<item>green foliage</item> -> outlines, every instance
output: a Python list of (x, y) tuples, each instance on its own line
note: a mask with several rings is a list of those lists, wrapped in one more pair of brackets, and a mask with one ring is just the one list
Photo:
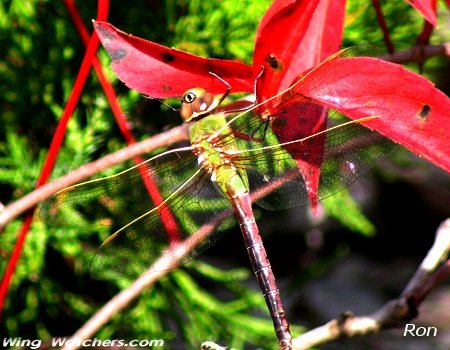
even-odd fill
[(175, 27), (175, 39), (173, 44), (178, 48), (201, 56), (221, 58), (230, 58), (237, 59), (250, 64), (254, 46), (254, 38), (257, 26), (262, 16), (270, 4), (270, 0), (258, 1), (253, 1), (249, 0), (241, 1), (230, 0), (220, 1), (207, 1), (196, 0), (192, 1), (188, 1), (188, 13), (179, 19)]
[[(11, 202), (32, 191), (41, 169), (48, 146), (71, 90), (85, 50), (61, 1), (29, 1), (9, 0), (0, 2), (0, 114), (0, 183), (3, 203)], [(260, 293), (245, 286), (245, 280), (253, 278), (247, 269), (223, 270), (196, 260), (188, 269), (175, 271), (144, 292), (135, 303), (116, 315), (96, 336), (111, 339), (124, 337), (165, 339), (169, 343), (180, 335), (186, 348), (198, 347), (204, 340), (214, 340), (240, 350), (248, 343), (266, 349), (274, 345), (273, 328)], [(73, 332), (118, 291), (129, 285), (131, 278), (120, 278), (96, 282), (90, 278), (88, 269), (98, 246), (105, 237), (105, 232), (96, 231), (91, 222), (84, 222), (87, 229), (82, 231), (68, 227), (49, 227), (36, 216), (32, 229), (27, 236), (21, 257), (11, 285), (0, 331), (3, 336), (46, 339)], [(206, 1), (166, 0), (162, 6), (152, 5), (148, 1), (116, 2), (111, 3), (111, 22), (128, 32), (201, 55), (222, 58), (232, 58), (251, 63), (256, 26), (271, 1)], [(75, 114), (68, 126), (63, 147), (59, 153), (53, 177), (59, 177), (80, 166), (125, 146), (96, 77), (89, 78)], [(121, 105), (128, 116), (133, 133), (139, 139), (160, 132), (164, 125), (178, 123), (178, 116), (122, 86), (109, 68), (104, 71), (115, 84)], [(366, 0), (351, 0), (346, 26), (346, 44), (357, 44), (363, 42), (382, 43), (381, 34), (375, 21), (375, 14)], [(374, 235), (374, 227), (345, 190), (324, 202), (328, 214), (350, 229), (368, 236)], [(410, 27), (420, 28), (420, 16), (404, 2), (394, 2), (383, 5), (396, 41), (411, 43), (417, 34)], [(21, 223), (19, 219), (10, 223), (0, 235), (0, 270), (4, 271), (8, 257), (15, 243)], [(76, 2), (86, 23), (95, 16), (95, 2)], [(109, 59), (102, 49), (99, 54), (103, 67), (109, 67)], [(214, 296), (214, 288), (226, 291), (227, 299)], [(100, 175), (110, 175), (127, 167), (123, 164)], [(322, 272), (324, 264), (321, 260), (314, 268)], [(293, 326), (294, 333), (301, 333), (301, 328)], [(185, 225), (193, 225), (186, 219)]]
[[(381, 48), (385, 46), (381, 29), (377, 21), (376, 12), (372, 3), (364, 0), (352, 0), (347, 2), (344, 39), (344, 47), (356, 45), (363, 43), (369, 43)], [(423, 19), (419, 13), (410, 5), (406, 1), (392, 2), (383, 2), (382, 0), (381, 4), (391, 39), (398, 46), (397, 49), (403, 49), (410, 46), (415, 40), (420, 33), (423, 23)]]
[(348, 190), (344, 189), (322, 202), (328, 215), (336, 219), (349, 229), (355, 232), (360, 233), (366, 236), (373, 236), (376, 232), (376, 228), (371, 222), (363, 213), (358, 205), (350, 194)]
[(8, 128), (5, 134), (6, 142), (0, 143), (0, 165), (1, 169), (0, 176), (0, 182), (8, 185), (15, 190), (14, 196), (19, 197), (27, 193), (32, 191), (34, 182), (36, 181), (43, 163), (44, 155), (44, 150), (40, 151), (36, 160), (26, 136), (19, 136), (16, 132)]
[[(0, 61), (0, 105), (3, 122), (0, 127), (0, 182), (11, 190), (8, 200), (19, 198), (32, 190), (44, 160), (45, 151), (71, 90), (83, 48), (61, 3), (32, 2), (12, 1), (0, 4), (0, 42), (5, 60)], [(0, 331), (3, 335), (46, 339), (71, 333), (116, 292), (129, 284), (130, 280), (125, 278), (104, 282), (91, 281), (88, 270), (91, 260), (103, 238), (101, 233), (93, 229), (80, 231), (69, 227), (53, 228), (47, 227), (37, 218), (27, 237), (19, 264), (12, 283)], [(198, 278), (211, 281), (222, 288), (230, 290), (232, 301), (226, 302), (214, 297), (184, 271), (176, 271), (145, 292), (128, 311), (120, 313), (96, 335), (105, 338), (129, 337), (145, 339), (149, 337), (166, 339), (168, 343), (177, 336), (170, 326), (175, 322), (182, 331), (184, 342), (198, 347), (205, 339), (222, 339), (238, 348), (250, 341), (261, 346), (273, 338), (272, 322), (266, 317), (250, 316), (250, 312), (256, 308), (265, 314), (264, 301), (260, 293), (244, 287), (242, 281), (250, 277), (247, 271), (241, 269), (224, 272), (202, 263), (195, 268)], [(114, 123), (105, 98), (95, 79), (87, 83), (76, 112), (69, 125), (53, 176), (58, 177), (102, 155), (117, 150), (124, 145), (116, 129), (110, 127)], [(220, 48), (217, 42), (211, 47), (212, 55), (239, 55), (249, 57), (253, 44), (243, 38), (254, 33), (260, 14), (255, 13), (250, 24), (241, 12), (240, 16), (228, 13), (227, 18), (233, 18), (229, 32), (242, 37), (242, 42), (232, 45), (221, 52), (214, 51)], [(136, 92), (124, 89), (119, 97), (121, 105), (137, 125), (145, 122), (138, 119), (152, 113)], [(4, 269), (21, 223), (17, 220), (10, 223), (0, 237), (0, 246), (4, 249), (0, 266)], [(156, 132), (151, 120), (145, 120), (150, 126), (138, 131), (144, 136)], [(105, 68), (110, 63), (103, 51), (100, 55)], [(97, 295), (91, 285), (102, 286), (103, 294)], [(84, 7), (84, 18), (92, 18), (93, 12)], [(111, 81), (118, 81), (110, 70), (105, 70)], [(117, 172), (116, 168), (106, 171), (103, 176)], [(221, 4), (230, 11), (232, 4)], [(66, 326), (62, 327), (60, 319), (66, 319)], [(222, 12), (216, 11), (215, 19)]]

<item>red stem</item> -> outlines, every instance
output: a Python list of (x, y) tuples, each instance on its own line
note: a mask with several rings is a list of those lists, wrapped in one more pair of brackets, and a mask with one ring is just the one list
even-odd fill
[(382, 29), (384, 39), (388, 52), (392, 54), (395, 50), (392, 42), (390, 36), (384, 16), (380, 5), (379, 0), (372, 0), (373, 5), (375, 9), (377, 15), (377, 19), (381, 29)]
[[(123, 136), (128, 145), (134, 144), (136, 141), (127, 126), (127, 122), (119, 103), (113, 87), (106, 77), (98, 57), (94, 56), (92, 59), (92, 64), (97, 76), (106, 96), (116, 121)], [(152, 178), (147, 176), (150, 170), (148, 165), (144, 164), (138, 168), (148, 193), (152, 201), (156, 205), (160, 205), (164, 199), (161, 195), (155, 182)], [(84, 45), (87, 45), (89, 38), (89, 33), (81, 18), (73, 0), (64, 0), (70, 16), (82, 40)], [(170, 237), (170, 242), (176, 242), (180, 240), (180, 233), (175, 219), (168, 209), (163, 206), (167, 215), (163, 224)], [(133, 161), (137, 164), (143, 163), (144, 159), (140, 157), (135, 157)]]
[(419, 35), (417, 39), (417, 44), (424, 45), (428, 45), (431, 34), (434, 27), (433, 26), (431, 23), (425, 20), (424, 22), (424, 26), (422, 31)]
[[(87, 78), (90, 70), (92, 57), (94, 57), (99, 44), (99, 40), (97, 35), (92, 35), (86, 50), (83, 60), (68, 101), (59, 122), (53, 138), (46, 158), (42, 170), (35, 187), (39, 187), (45, 183), (50, 175), (55, 162), (58, 151), (63, 141), (68, 122), (77, 104)], [(29, 211), (26, 217), (20, 231), (4, 273), (0, 286), (0, 315), (1, 315), (11, 279), (13, 275), (24, 244), (25, 239), (31, 225), (35, 208)], [(108, 18), (109, 0), (98, 0), (97, 19), (104, 21)]]
[[(434, 27), (431, 23), (426, 20), (424, 22), (424, 26), (422, 31), (417, 38), (417, 44), (422, 45), (427, 45), (429, 44), (429, 40)], [(435, 12), (436, 12), (436, 0), (432, 0), (432, 6)]]
[[(104, 91), (114, 116), (117, 122), (121, 132), (128, 144), (135, 143), (135, 140), (127, 127), (126, 119), (124, 118), (124, 114), (118, 102), (118, 100), (114, 90), (111, 84), (104, 75), (102, 67), (97, 56), (92, 57), (92, 66), (93, 66), (100, 83)], [(79, 35), (84, 45), (87, 46), (89, 41), (89, 33), (81, 18), (73, 0), (64, 0), (64, 3)]]

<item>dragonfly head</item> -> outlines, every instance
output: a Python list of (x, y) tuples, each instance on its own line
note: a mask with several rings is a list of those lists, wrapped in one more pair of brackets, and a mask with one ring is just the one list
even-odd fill
[(202, 88), (194, 88), (188, 90), (184, 93), (181, 101), (182, 103), (180, 113), (182, 118), (184, 122), (188, 122), (194, 119), (196, 119), (207, 114), (213, 110), (219, 103), (219, 99), (214, 95), (208, 92)]

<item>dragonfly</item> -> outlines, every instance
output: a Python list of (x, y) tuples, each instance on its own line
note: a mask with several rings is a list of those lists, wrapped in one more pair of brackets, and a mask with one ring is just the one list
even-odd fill
[[(347, 187), (360, 176), (392, 152), (394, 145), (366, 126), (377, 116), (368, 116), (350, 121), (334, 111), (325, 113), (319, 129), (311, 134), (280, 141), (281, 137), (274, 132), (285, 116), (295, 114), (296, 118), (307, 123), (307, 112), (318, 106), (315, 102), (295, 91), (307, 75), (284, 91), (265, 101), (239, 111), (230, 106), (221, 106), (230, 88), (220, 98), (199, 87), (186, 91), (182, 97), (180, 113), (184, 122), (189, 123), (190, 145), (166, 151), (118, 174), (74, 185), (60, 191), (42, 203), (41, 216), (53, 225), (89, 223), (93, 220), (110, 227), (112, 234), (102, 243), (89, 269), (94, 277), (104, 278), (118, 270), (123, 274), (134, 275), (146, 270), (163, 252), (169, 252), (196, 232), (203, 225), (221, 216), (221, 221), (216, 229), (196, 246), (185, 260), (191, 259), (215, 242), (223, 231), (237, 218), (252, 266), (270, 313), (281, 350), (292, 349), (292, 340), (284, 306), (253, 212), (252, 203), (256, 202), (264, 208), (274, 210), (311, 204), (311, 186), (308, 176), (299, 171), (298, 159), (320, 167), (320, 178), (317, 189), (317, 199), (323, 199)], [(149, 178), (154, 181), (163, 199), (160, 203), (153, 203), (147, 194), (145, 183)], [(340, 52), (327, 60), (351, 57), (354, 53), (352, 48)], [(232, 210), (234, 217), (227, 214)]]

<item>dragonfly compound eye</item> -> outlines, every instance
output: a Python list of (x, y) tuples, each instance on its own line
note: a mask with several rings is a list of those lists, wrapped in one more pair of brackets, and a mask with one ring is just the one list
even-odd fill
[(181, 116), (184, 121), (188, 122), (200, 116), (204, 116), (217, 106), (217, 100), (213, 94), (207, 92), (201, 88), (195, 88), (187, 91), (183, 96), (181, 102), (182, 102), (181, 109)]
[(197, 97), (195, 93), (191, 91), (183, 95), (182, 101), (183, 103), (187, 103), (189, 104), (193, 102), (196, 98)]

